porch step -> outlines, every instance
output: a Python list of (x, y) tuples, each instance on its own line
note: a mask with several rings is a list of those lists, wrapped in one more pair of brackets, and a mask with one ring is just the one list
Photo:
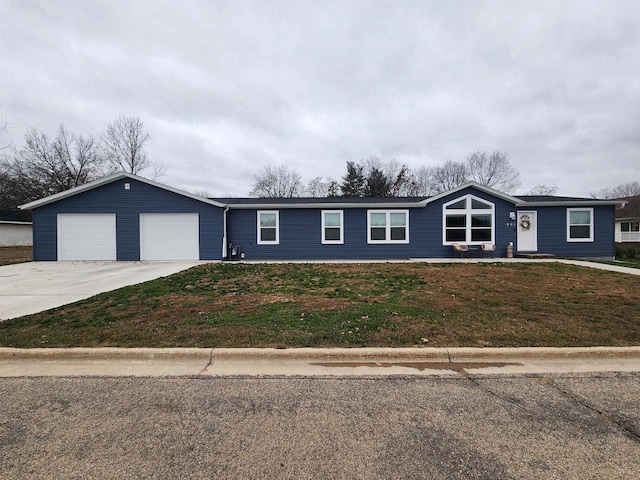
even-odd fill
[(518, 257), (534, 259), (555, 258), (557, 257), (553, 254), (537, 253), (518, 253), (516, 256)]

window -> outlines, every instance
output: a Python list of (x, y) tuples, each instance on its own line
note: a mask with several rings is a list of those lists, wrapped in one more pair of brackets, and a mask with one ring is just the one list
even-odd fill
[(463, 197), (455, 199), (443, 205), (443, 244), (448, 245), (454, 243), (479, 244), (485, 242), (494, 242), (494, 216), (495, 208), (493, 203), (483, 200), (472, 195), (467, 195)]
[(343, 210), (328, 210), (326, 211), (322, 211), (322, 244), (343, 244)]
[(624, 232), (640, 232), (640, 222), (621, 222), (621, 231)]
[(409, 243), (409, 215), (408, 210), (392, 210), (388, 211), (378, 210), (370, 210), (368, 213), (368, 243)]
[(567, 211), (567, 242), (582, 242), (593, 241), (593, 208), (584, 208), (580, 209), (576, 208), (569, 208)]
[(258, 237), (257, 244), (279, 244), (279, 211), (258, 211), (257, 214), (258, 231), (257, 233)]

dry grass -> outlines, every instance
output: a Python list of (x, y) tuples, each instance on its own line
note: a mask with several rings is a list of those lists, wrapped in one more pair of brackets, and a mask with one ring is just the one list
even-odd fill
[(33, 255), (31, 246), (15, 246), (13, 247), (0, 247), (0, 265), (5, 265), (10, 264), (27, 262), (32, 261)]
[(173, 276), (103, 294), (75, 304), (0, 324), (0, 344), (8, 346), (279, 346), (545, 346), (640, 345), (639, 277), (551, 263), (529, 264), (395, 264), (287, 264), (271, 265), (219, 264), (197, 267)]

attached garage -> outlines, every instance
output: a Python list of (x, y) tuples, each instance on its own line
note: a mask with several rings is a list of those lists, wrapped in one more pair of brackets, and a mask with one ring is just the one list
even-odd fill
[(66, 213), (57, 215), (58, 260), (116, 260), (117, 256), (116, 227), (116, 214), (86, 214)]
[(199, 213), (142, 213), (140, 217), (140, 259), (153, 261), (164, 260), (200, 260), (199, 235)]
[(182, 191), (123, 171), (107, 177), (24, 205), (20, 208), (32, 210), (34, 245), (34, 261), (79, 260), (134, 261), (212, 261), (221, 260), (225, 247), (226, 206), (221, 202)]

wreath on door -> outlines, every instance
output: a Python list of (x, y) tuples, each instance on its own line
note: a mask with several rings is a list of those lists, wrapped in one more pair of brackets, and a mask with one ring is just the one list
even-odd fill
[(531, 222), (528, 216), (524, 215), (526, 216), (521, 217), (520, 226), (523, 229), (521, 230), (527, 231), (529, 230), (531, 226)]

